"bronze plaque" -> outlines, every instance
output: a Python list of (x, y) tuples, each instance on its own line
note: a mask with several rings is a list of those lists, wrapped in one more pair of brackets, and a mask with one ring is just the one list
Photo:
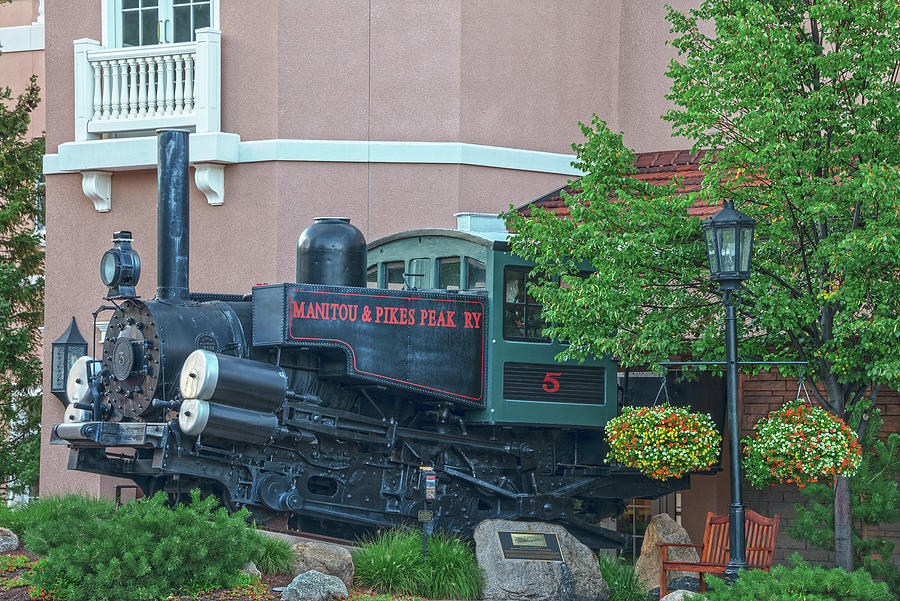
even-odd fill
[(502, 552), (505, 560), (525, 560), (540, 561), (563, 562), (557, 535), (549, 532), (520, 532), (498, 531), (498, 536)]

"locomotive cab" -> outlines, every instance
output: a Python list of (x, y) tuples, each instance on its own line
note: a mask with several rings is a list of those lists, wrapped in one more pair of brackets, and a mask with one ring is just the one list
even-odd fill
[(527, 282), (531, 275), (531, 264), (510, 252), (505, 225), (496, 215), (463, 213), (458, 215), (458, 229), (423, 229), (394, 234), (370, 243), (368, 249), (367, 284), (369, 288), (396, 289), (437, 289), (465, 294), (487, 294), (491, 301), (487, 322), (487, 395), (484, 409), (470, 410), (466, 416), (467, 423), (498, 425), (568, 425), (588, 429), (600, 429), (617, 414), (616, 363), (609, 358), (588, 360), (583, 363), (557, 362), (555, 358), (563, 349), (562, 343), (543, 336), (544, 323), (541, 318), (541, 307), (527, 292)]

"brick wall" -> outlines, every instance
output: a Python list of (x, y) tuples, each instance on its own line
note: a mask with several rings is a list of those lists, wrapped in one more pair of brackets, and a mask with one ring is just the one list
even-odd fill
[[(763, 515), (771, 516), (777, 513), (781, 518), (775, 558), (776, 563), (784, 563), (785, 559), (794, 552), (798, 552), (811, 563), (833, 564), (833, 554), (811, 547), (804, 542), (793, 539), (788, 534), (792, 521), (796, 518), (795, 503), (805, 504), (810, 500), (801, 494), (796, 485), (778, 485), (759, 492), (745, 481), (743, 489), (745, 505)], [(797, 379), (781, 377), (777, 371), (771, 370), (754, 375), (741, 378), (742, 425), (743, 436), (747, 435), (759, 419), (770, 411), (797, 397)], [(882, 388), (876, 401), (884, 418), (883, 435), (893, 432), (900, 432), (900, 393)], [(896, 565), (900, 565), (900, 524), (893, 524), (867, 530), (868, 534), (880, 534), (895, 543), (893, 559)], [(817, 404), (814, 397), (810, 395), (813, 403)]]

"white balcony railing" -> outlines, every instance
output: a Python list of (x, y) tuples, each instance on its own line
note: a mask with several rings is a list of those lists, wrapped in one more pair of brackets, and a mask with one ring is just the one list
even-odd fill
[(96, 40), (85, 39), (75, 40), (75, 141), (94, 139), (105, 133), (152, 131), (161, 127), (186, 127), (198, 132), (220, 132), (220, 31), (206, 28), (197, 30), (195, 42), (112, 49), (102, 48)]

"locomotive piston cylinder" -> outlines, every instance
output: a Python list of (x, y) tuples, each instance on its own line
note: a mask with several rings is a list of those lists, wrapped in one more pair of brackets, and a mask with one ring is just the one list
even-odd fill
[(206, 435), (229, 440), (246, 442), (252, 444), (263, 444), (275, 435), (278, 429), (278, 420), (274, 415), (206, 401), (199, 399), (186, 399), (181, 406), (178, 420), (181, 431), (190, 436)]
[(263, 412), (275, 412), (280, 408), (288, 392), (287, 377), (282, 368), (269, 364), (215, 353), (198, 348), (188, 356), (183, 365), (180, 378), (180, 386), (183, 397), (211, 401), (244, 409)]

